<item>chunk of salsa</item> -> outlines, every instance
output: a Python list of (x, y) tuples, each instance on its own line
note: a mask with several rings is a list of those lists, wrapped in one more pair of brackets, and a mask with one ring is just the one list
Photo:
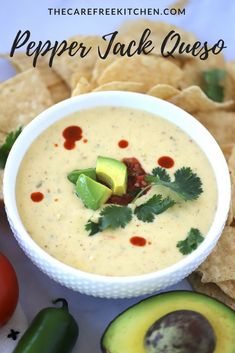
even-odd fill
[[(144, 180), (147, 173), (146, 173), (141, 164), (135, 157), (130, 157), (132, 158), (125, 158), (121, 161), (127, 166), (127, 173), (128, 177), (127, 184), (127, 193), (122, 196), (120, 196), (112, 195), (107, 202), (108, 203), (110, 204), (127, 205), (132, 202), (139, 192), (149, 184)], [(146, 192), (148, 191), (147, 189)]]

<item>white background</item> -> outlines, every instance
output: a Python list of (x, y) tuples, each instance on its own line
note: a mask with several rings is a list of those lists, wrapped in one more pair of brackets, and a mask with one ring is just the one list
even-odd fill
[[(16, 269), (20, 285), (20, 299), (27, 316), (31, 320), (40, 308), (50, 305), (51, 300), (58, 297), (65, 297), (69, 302), (71, 311), (78, 321), (80, 329), (80, 336), (74, 352), (85, 353), (100, 353), (99, 340), (105, 327), (120, 311), (139, 300), (140, 298), (125, 300), (109, 300), (90, 297), (76, 293), (57, 284), (39, 271), (26, 257), (17, 245), (9, 230), (3, 211), (0, 211), (0, 250), (10, 258)], [(47, 7), (139, 7), (164, 7), (169, 5), (170, 1), (147, 0), (143, 1), (135, 0), (58, 0), (43, 0), (39, 1), (25, 0), (0, 0), (0, 53), (5, 53), (9, 51), (15, 36), (19, 29), (23, 30), (30, 29), (33, 40), (42, 40), (53, 39), (61, 40), (75, 34), (105, 34), (117, 29), (118, 25), (129, 17), (113, 16), (89, 16), (85, 17), (73, 16), (49, 16)], [(196, 33), (199, 39), (213, 43), (221, 38), (225, 40), (227, 47), (224, 52), (227, 59), (235, 59), (235, 1), (203, 0), (191, 0), (186, 16), (156, 16), (152, 19), (170, 22), (181, 26)], [(0, 81), (10, 77), (14, 72), (8, 63), (0, 58)], [(184, 281), (173, 288), (177, 289), (190, 289), (189, 285)]]

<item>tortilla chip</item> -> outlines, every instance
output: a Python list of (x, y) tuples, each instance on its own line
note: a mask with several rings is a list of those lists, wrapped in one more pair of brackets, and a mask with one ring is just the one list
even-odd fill
[(76, 86), (79, 82), (81, 78), (85, 79), (87, 83), (89, 81), (79, 73), (75, 73), (72, 75), (71, 82), (71, 89), (74, 90)]
[[(232, 225), (234, 221), (235, 209), (235, 188), (234, 190), (235, 184), (235, 144), (233, 143), (225, 143), (227, 144), (222, 144), (221, 147), (222, 150), (226, 159), (227, 163), (231, 164), (229, 166), (228, 164), (230, 173), (232, 190), (232, 196), (230, 208), (228, 218), (226, 222), (226, 225)], [(231, 155), (233, 157), (230, 159)]]
[[(39, 71), (40, 75), (47, 87), (51, 94), (54, 104), (69, 97), (70, 95), (70, 91), (67, 85), (61, 77), (61, 76), (56, 73), (53, 69), (49, 67), (46, 57), (39, 57), (37, 65), (37, 70)], [(23, 53), (16, 53), (10, 60), (10, 61), (16, 69), (17, 71), (22, 72), (32, 69), (32, 58), (27, 56)]]
[(230, 280), (228, 281), (218, 282), (217, 285), (219, 287), (223, 290), (222, 291), (230, 297), (234, 299), (235, 299), (235, 280)]
[(211, 133), (213, 135), (220, 145), (234, 143), (235, 139), (235, 112), (228, 112), (224, 111), (220, 111), (202, 112), (194, 114), (194, 115)]
[(15, 131), (18, 127), (26, 125), (36, 116), (41, 112), (53, 104), (50, 93), (42, 80), (40, 75), (36, 69), (31, 69), (20, 74), (0, 84), (0, 127), (1, 131), (7, 133), (11, 131)]
[(150, 89), (147, 93), (147, 94), (155, 97), (160, 98), (164, 100), (167, 100), (180, 93), (180, 91), (174, 87), (166, 84), (158, 84), (154, 86), (150, 88)]
[(202, 283), (200, 277), (201, 276), (196, 273), (192, 273), (188, 278), (189, 281), (195, 291), (200, 293), (205, 294), (220, 301), (234, 310), (235, 310), (235, 300), (234, 300), (225, 294), (216, 284), (212, 283), (205, 283), (207, 284)]
[(226, 71), (227, 73), (225, 81), (224, 99), (226, 100), (230, 100), (231, 99), (235, 100), (235, 61), (231, 62), (226, 63)]
[[(183, 68), (185, 62), (186, 62), (190, 59), (185, 58), (181, 58), (181, 59), (178, 57), (167, 57), (169, 58), (164, 58), (164, 60), (165, 60), (172, 63), (173, 64), (180, 68)], [(160, 55), (156, 56), (155, 54), (150, 54), (150, 56), (154, 56), (159, 58), (159, 57), (163, 57), (162, 56), (158, 56)]]
[[(210, 55), (207, 60), (201, 60), (199, 57), (193, 58), (185, 62), (182, 68), (183, 72), (183, 78), (181, 82), (180, 86), (182, 89), (187, 87), (197, 85), (195, 86), (203, 87), (204, 82), (203, 81), (203, 71), (205, 71), (213, 69), (226, 69), (226, 65), (223, 54), (219, 54), (217, 55)], [(231, 99), (233, 98), (228, 98)]]
[(172, 5), (171, 3), (170, 6), (171, 8), (182, 9), (188, 5), (189, 0), (179, 0), (175, 1)]
[(223, 54), (222, 52), (214, 56), (211, 52), (206, 60), (202, 60), (198, 57), (196, 57), (196, 65), (198, 65), (201, 69), (202, 71), (206, 70), (215, 69), (226, 69), (226, 62)]
[(186, 88), (179, 93), (178, 95), (174, 96), (170, 99), (170, 102), (176, 105), (190, 113), (201, 112), (215, 110), (221, 110), (230, 109), (235, 106), (234, 105), (234, 101), (229, 101), (221, 103), (216, 102), (208, 98), (204, 92), (202, 91), (200, 87), (196, 86), (191, 86), (187, 88)]
[(113, 82), (107, 83), (97, 87), (93, 90), (93, 92), (106, 91), (128, 91), (132, 92), (145, 93), (144, 85), (138, 82), (129, 82), (119, 81), (115, 81)]
[(70, 97), (70, 90), (67, 85), (62, 79), (60, 82), (54, 85), (48, 87), (49, 92), (50, 91), (53, 102), (56, 103), (66, 99)]
[(231, 227), (225, 227), (225, 228), (215, 248), (205, 261), (201, 264), (197, 270), (199, 272), (202, 274), (202, 279), (201, 279), (203, 283), (211, 282), (215, 283), (230, 280), (235, 280), (235, 228)]
[(181, 89), (188, 88), (186, 87), (193, 86), (197, 86), (202, 87), (203, 81), (202, 71), (200, 67), (198, 67), (194, 62), (192, 58), (191, 60), (187, 61), (183, 67), (182, 69), (183, 71), (183, 78), (180, 84)]
[[(39, 71), (42, 78), (47, 86), (54, 85), (58, 83), (61, 79), (59, 75), (51, 68), (49, 67), (47, 59), (44, 57), (39, 57), (37, 63), (37, 68)], [(24, 53), (15, 53), (13, 57), (8, 58), (12, 64), (18, 72), (23, 72), (33, 68), (32, 61), (32, 57), (28, 56)]]
[[(142, 34), (145, 29), (148, 28), (151, 30), (151, 34), (149, 38), (152, 40), (154, 47), (153, 51), (151, 53), (161, 55), (161, 44), (169, 32), (173, 30), (180, 34), (181, 37), (181, 41), (192, 44), (196, 42), (197, 40), (196, 36), (192, 33), (189, 32), (170, 24), (163, 22), (158, 22), (145, 19), (138, 19), (140, 20), (125, 21), (119, 29), (119, 33), (125, 40), (125, 44), (133, 40), (139, 41)], [(166, 44), (165, 52), (172, 48), (172, 44), (169, 40), (167, 46)], [(192, 56), (185, 53), (177, 56), (182, 59), (185, 56)]]
[(231, 74), (234, 79), (235, 79), (235, 59), (234, 61), (230, 61), (226, 62), (226, 68)]
[[(2, 146), (2, 145), (5, 141), (6, 135), (7, 134), (0, 131), (0, 146)], [(0, 127), (1, 129), (1, 125)]]
[(99, 85), (115, 81), (125, 81), (138, 82), (144, 84), (146, 91), (158, 83), (173, 85), (171, 86), (177, 87), (182, 77), (182, 72), (180, 68), (166, 60), (152, 56), (136, 56), (131, 58), (125, 57), (119, 58), (107, 67), (100, 76), (98, 80)]
[(92, 74), (92, 80), (93, 82), (97, 82), (99, 78), (103, 72), (108, 66), (119, 58), (121, 57), (119, 56), (112, 55), (110, 54), (105, 60), (98, 58), (94, 66), (94, 68)]
[(234, 146), (235, 148), (235, 143), (224, 143), (226, 144), (222, 144), (221, 147), (223, 153), (227, 162), (228, 162), (229, 159), (232, 153)]
[(232, 151), (232, 152), (229, 158), (228, 163), (229, 169), (231, 174), (232, 188), (231, 208), (231, 212), (230, 219), (232, 215), (232, 219), (230, 225), (235, 226), (234, 222), (235, 214), (235, 146), (234, 144)]
[(230, 169), (235, 172), (235, 144), (233, 144), (233, 147), (230, 155), (228, 160), (228, 164)]
[(97, 50), (98, 46), (102, 47), (105, 43), (100, 36), (76, 36), (70, 38), (66, 41), (70, 44), (74, 41), (80, 43), (84, 43), (87, 49), (91, 47), (90, 51), (85, 57), (81, 58), (78, 53), (74, 56), (70, 56), (66, 53), (62, 54), (62, 55), (55, 58), (53, 65), (54, 70), (64, 79), (68, 86), (72, 88), (72, 77), (74, 73), (79, 73), (81, 77), (85, 77), (86, 79), (90, 80), (92, 72), (98, 56)]
[(88, 80), (84, 77), (81, 77), (79, 81), (77, 83), (73, 91), (72, 92), (72, 96), (75, 96), (86, 93), (91, 92), (93, 87), (92, 86)]
[(232, 184), (231, 182), (231, 189), (232, 197), (231, 199), (229, 211), (227, 220), (226, 221), (226, 225), (229, 226), (234, 226), (234, 219), (235, 215), (234, 200), (235, 195), (234, 192), (235, 192), (234, 187), (234, 182), (232, 182), (232, 178), (231, 174), (232, 174), (230, 171), (231, 180)]

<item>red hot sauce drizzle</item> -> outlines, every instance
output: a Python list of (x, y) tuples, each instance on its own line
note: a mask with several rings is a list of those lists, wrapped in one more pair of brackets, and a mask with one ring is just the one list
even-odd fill
[(76, 141), (78, 141), (82, 139), (82, 131), (81, 127), (77, 126), (73, 125), (75, 126), (70, 126), (64, 129), (63, 134), (62, 134), (65, 140), (64, 144), (64, 148), (68, 150), (70, 150), (74, 149), (76, 145)]
[(120, 140), (118, 143), (118, 146), (121, 148), (127, 148), (129, 144), (129, 142), (128, 141), (123, 139), (124, 140)]
[(44, 198), (44, 197), (43, 193), (39, 192), (34, 192), (32, 193), (31, 194), (31, 200), (34, 202), (41, 202)]
[(146, 240), (145, 238), (138, 236), (134, 236), (130, 238), (130, 243), (135, 246), (145, 246), (147, 241)]
[(174, 161), (171, 157), (167, 156), (163, 156), (159, 158), (158, 161), (159, 166), (160, 166), (167, 169), (172, 168), (174, 165)]

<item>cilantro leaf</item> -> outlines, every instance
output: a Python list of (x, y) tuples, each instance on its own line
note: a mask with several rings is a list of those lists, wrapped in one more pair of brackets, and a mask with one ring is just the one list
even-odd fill
[(224, 98), (224, 87), (223, 82), (226, 76), (226, 71), (222, 69), (210, 69), (212, 70), (207, 70), (202, 72), (204, 83), (203, 87), (204, 91), (208, 97), (214, 101), (219, 102), (223, 102)]
[(128, 194), (129, 195), (133, 197), (135, 197), (139, 195), (142, 191), (144, 189), (140, 188), (137, 188), (132, 191), (129, 191)]
[(145, 180), (156, 185), (161, 185), (166, 187), (177, 193), (179, 196), (185, 200), (192, 200), (197, 199), (202, 192), (203, 192), (201, 179), (188, 167), (183, 167), (177, 170), (174, 174), (175, 180), (173, 181), (166, 181), (166, 175), (160, 169), (164, 168), (160, 168), (156, 176), (152, 175), (148, 175)]
[(110, 205), (110, 206), (105, 207), (100, 213), (100, 218), (99, 216), (98, 222), (94, 222), (90, 220), (89, 220), (85, 226), (85, 228), (89, 233), (90, 231), (89, 236), (91, 236), (103, 231), (104, 230), (109, 228), (111, 229), (115, 229), (120, 227), (123, 228), (132, 220), (132, 211), (129, 207), (125, 206)]
[(180, 252), (184, 255), (190, 254), (191, 252), (195, 250), (204, 239), (204, 238), (199, 230), (195, 228), (191, 228), (185, 240), (181, 241), (180, 240), (177, 244), (177, 248), (178, 247)]
[(170, 175), (167, 173), (166, 169), (159, 167), (157, 167), (152, 170), (152, 174), (155, 176), (157, 176), (162, 180), (168, 182), (170, 182), (171, 178), (170, 180)]
[(201, 180), (196, 174), (192, 172), (191, 168), (187, 167), (183, 167), (175, 172), (174, 177), (175, 175), (175, 180), (171, 184), (171, 189), (181, 195), (183, 199), (188, 200), (197, 199), (198, 197), (202, 192), (202, 187), (201, 189), (202, 184)]
[(19, 129), (14, 132), (13, 131), (8, 134), (3, 145), (0, 148), (0, 169), (4, 169), (8, 156), (13, 145), (16, 140), (22, 131), (22, 127), (19, 128)]
[(85, 226), (85, 228), (89, 233), (90, 231), (89, 236), (90, 236), (94, 235), (99, 232), (101, 231), (100, 226), (100, 224), (92, 221), (90, 219)]
[(111, 205), (106, 207), (101, 211), (100, 215), (101, 217), (99, 218), (100, 228), (103, 230), (108, 228), (115, 229), (120, 227), (123, 228), (131, 221), (132, 217), (132, 211), (129, 207), (125, 206), (124, 206)]
[(176, 202), (168, 197), (164, 199), (162, 199), (162, 195), (158, 194), (158, 195), (155, 194), (146, 202), (136, 207), (134, 212), (138, 219), (144, 222), (153, 222), (155, 215), (161, 214), (162, 213), (170, 207), (172, 207), (175, 203)]

